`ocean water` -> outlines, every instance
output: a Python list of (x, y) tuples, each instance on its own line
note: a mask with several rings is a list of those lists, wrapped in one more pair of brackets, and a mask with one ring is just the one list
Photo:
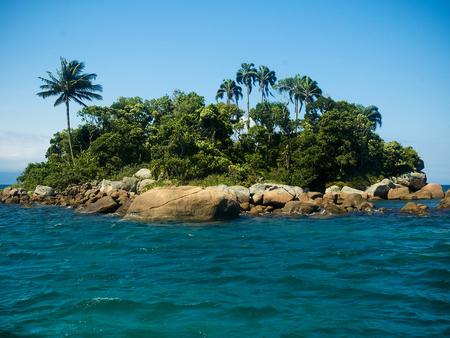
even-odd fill
[[(397, 211), (407, 202), (383, 202), (376, 205), (389, 207), (390, 212), (329, 218), (268, 216), (260, 217), (242, 217), (236, 221), (195, 224), (173, 222), (156, 224), (134, 223), (109, 215), (81, 215), (62, 207), (39, 207), (27, 209), (17, 205), (0, 205), (0, 337), (337, 337), (450, 337), (450, 212), (433, 210), (428, 218), (401, 214)], [(420, 201), (434, 208), (438, 200)]]

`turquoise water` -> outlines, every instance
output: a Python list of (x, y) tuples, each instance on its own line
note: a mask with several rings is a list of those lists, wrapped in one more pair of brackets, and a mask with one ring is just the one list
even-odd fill
[[(430, 217), (399, 215), (397, 210), (407, 202), (382, 202), (392, 211), (377, 215), (357, 214), (350, 217), (323, 219), (272, 216), (259, 218), (243, 217), (239, 220), (198, 225), (182, 223), (149, 224), (128, 222), (109, 215), (81, 215), (63, 207), (41, 207), (26, 209), (16, 205), (0, 205), (0, 337), (376, 337), (450, 337), (450, 211), (433, 211)], [(439, 201), (431, 200), (424, 202), (432, 207)]]

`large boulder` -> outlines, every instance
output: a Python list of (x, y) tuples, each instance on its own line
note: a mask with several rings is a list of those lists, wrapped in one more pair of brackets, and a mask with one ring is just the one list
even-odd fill
[(173, 187), (155, 188), (146, 192), (134, 199), (126, 214), (126, 218), (138, 218), (145, 221), (191, 221), (195, 222), (202, 221), (208, 221), (228, 219), (235, 219), (239, 217), (240, 207), (235, 198), (230, 194), (217, 189), (187, 186), (181, 187)]
[(405, 196), (409, 194), (410, 192), (409, 188), (401, 185), (397, 185), (396, 188), (392, 189), (391, 188), (388, 192), (387, 199), (392, 200), (403, 200)]
[(382, 181), (375, 184), (368, 188), (366, 191), (369, 197), (379, 197), (383, 199), (388, 199), (388, 194), (390, 190), (396, 188), (395, 184), (388, 179), (383, 179)]
[(142, 180), (145, 179), (149, 179), (151, 176), (151, 171), (148, 169), (145, 168), (141, 169), (133, 175), (135, 177)]
[(104, 214), (111, 213), (115, 212), (119, 207), (119, 204), (110, 196), (104, 196), (95, 202), (76, 210), (77, 212), (90, 214), (95, 213), (100, 213)]
[(449, 189), (445, 192), (444, 196), (445, 194), (445, 198), (446, 198), (450, 197), (450, 189)]
[(34, 193), (34, 195), (39, 196), (54, 196), (55, 194), (55, 193), (54, 189), (48, 186), (44, 186), (38, 185), (35, 190)]
[(400, 211), (400, 212), (404, 212), (408, 213), (408, 212), (421, 216), (427, 216), (429, 215), (428, 211), (425, 210), (427, 207), (423, 205), (414, 203), (415, 202), (408, 202)]
[(438, 205), (437, 204), (436, 209), (450, 209), (450, 197), (445, 197), (447, 198), (442, 199)]
[(285, 204), (290, 201), (294, 199), (296, 196), (295, 191), (294, 194), (293, 194), (288, 191), (284, 188), (283, 187), (279, 187), (279, 188), (273, 190), (265, 191), (263, 194), (263, 204), (266, 205), (270, 205), (276, 207), (284, 207)]
[(422, 189), (418, 191), (412, 194), (418, 198), (416, 199), (431, 199), (432, 197), (431, 193), (428, 191)]
[(352, 188), (347, 186), (344, 186), (341, 190), (342, 193), (345, 193), (350, 194), (351, 193), (364, 194), (365, 192), (361, 190)]
[(361, 205), (364, 201), (365, 203), (365, 199), (362, 198), (361, 194), (353, 193), (351, 193), (344, 199), (342, 203), (342, 207), (346, 208), (349, 207), (355, 207)]
[(413, 192), (417, 191), (424, 187), (426, 184), (426, 177), (425, 173), (415, 172), (411, 172), (397, 177), (397, 183), (403, 185), (407, 187)]
[(420, 191), (427, 191), (431, 193), (431, 198), (436, 199), (440, 199), (444, 198), (444, 194), (443, 189), (441, 185), (432, 183), (429, 183), (423, 187)]

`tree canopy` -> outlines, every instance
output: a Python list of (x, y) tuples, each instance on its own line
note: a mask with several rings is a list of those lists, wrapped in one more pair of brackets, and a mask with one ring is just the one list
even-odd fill
[[(372, 105), (367, 107), (322, 96), (322, 90), (309, 77), (297, 75), (278, 81), (277, 86), (267, 82), (289, 98), (284, 102), (263, 100), (247, 112), (254, 124), (245, 128), (244, 111), (230, 102), (243, 96), (234, 80), (225, 80), (216, 95), (217, 99), (226, 97), (226, 104), (222, 102), (206, 105), (203, 97), (193, 92), (187, 94), (176, 89), (172, 94), (149, 100), (138, 97), (120, 97), (110, 106), (93, 106), (85, 107), (77, 113), (84, 122), (69, 134), (69, 130), (58, 131), (50, 141), (45, 162), (29, 164), (17, 181), (30, 190), (38, 184), (47, 185), (62, 189), (71, 184), (80, 184), (91, 180), (108, 179), (120, 179), (144, 167), (150, 169), (155, 179), (169, 179), (185, 184), (215, 177), (218, 183), (250, 185), (263, 179), (323, 191), (328, 184), (346, 184), (361, 188), (371, 185), (380, 178), (394, 176), (423, 167), (423, 163), (416, 152), (410, 147), (404, 147), (396, 141), (385, 143), (375, 131), (377, 126), (381, 126), (381, 115), (376, 106)], [(242, 64), (238, 76), (245, 84), (245, 72), (253, 72), (253, 64)], [(288, 103), (295, 102), (295, 119), (291, 119)], [(303, 119), (298, 119), (298, 110), (304, 104), (305, 108)], [(260, 67), (261, 74), (270, 72), (267, 67)], [(71, 153), (79, 165), (71, 165)], [(261, 92), (268, 93), (264, 86)]]

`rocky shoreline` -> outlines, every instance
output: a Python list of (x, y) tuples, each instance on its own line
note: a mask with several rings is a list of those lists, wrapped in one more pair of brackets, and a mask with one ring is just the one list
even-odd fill
[[(427, 199), (442, 199), (436, 209), (450, 209), (450, 190), (444, 193), (441, 185), (426, 182), (426, 176), (422, 173), (410, 173), (397, 178), (385, 179), (363, 191), (347, 187), (340, 188), (336, 186), (328, 188), (325, 193), (309, 191), (300, 187), (261, 182), (250, 187), (220, 185), (206, 188), (193, 186), (175, 187), (157, 187), (147, 191), (147, 187), (156, 182), (146, 177), (149, 173), (145, 169), (138, 172), (132, 177), (126, 177), (121, 181), (107, 181), (87, 183), (79, 186), (72, 186), (61, 192), (54, 191), (51, 187), (39, 186), (31, 193), (22, 188), (5, 188), (0, 196), (0, 204), (20, 204), (31, 209), (36, 205), (48, 206), (55, 205), (70, 207), (81, 213), (113, 213), (126, 218), (152, 222), (159, 221), (203, 221), (236, 219), (241, 214), (259, 216), (268, 213), (276, 214), (303, 215), (319, 214), (323, 216), (332, 215), (346, 215), (352, 211), (363, 211), (370, 212), (376, 209), (374, 202), (382, 200), (402, 200), (409, 201)], [(401, 211), (423, 216), (430, 215), (425, 205), (409, 202)]]

